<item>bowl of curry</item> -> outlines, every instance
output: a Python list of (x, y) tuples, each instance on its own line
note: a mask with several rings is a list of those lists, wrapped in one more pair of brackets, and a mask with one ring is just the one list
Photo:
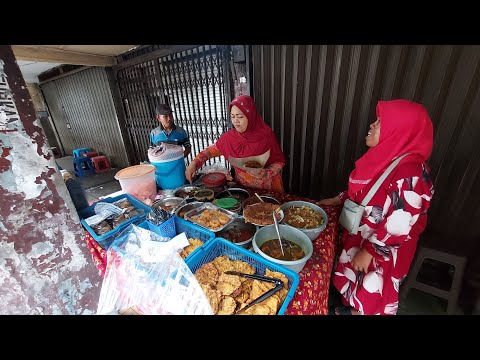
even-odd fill
[(279, 224), (279, 232), (282, 239), (282, 247), (280, 247), (276, 230), (274, 225), (266, 226), (259, 229), (255, 234), (252, 243), (254, 251), (266, 259), (273, 262), (284, 266), (298, 273), (302, 270), (306, 263), (313, 253), (313, 244), (306, 234), (297, 229), (287, 225)]

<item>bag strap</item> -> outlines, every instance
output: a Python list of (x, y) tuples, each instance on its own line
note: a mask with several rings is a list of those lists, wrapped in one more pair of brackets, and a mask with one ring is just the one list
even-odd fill
[(404, 157), (408, 155), (408, 153), (406, 153), (394, 160), (377, 181), (367, 194), (361, 203), (362, 206), (366, 206), (368, 203), (372, 198), (386, 178), (397, 165)]

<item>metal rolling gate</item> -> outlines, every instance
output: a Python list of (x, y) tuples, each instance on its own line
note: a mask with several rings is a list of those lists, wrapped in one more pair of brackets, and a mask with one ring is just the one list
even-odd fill
[[(175, 123), (181, 126), (189, 133), (192, 151), (187, 160), (188, 163), (201, 151), (215, 142), (222, 133), (228, 130), (230, 124), (227, 108), (228, 104), (231, 100), (229, 71), (230, 55), (230, 46), (206, 45), (189, 49), (159, 57), (119, 69), (117, 73), (117, 79), (128, 135), (134, 152), (133, 157), (137, 164), (141, 161), (148, 161), (149, 135), (151, 130), (159, 125), (155, 118), (155, 108), (157, 104), (168, 103), (174, 112)], [(223, 157), (209, 160), (208, 164), (220, 163), (226, 165)]]

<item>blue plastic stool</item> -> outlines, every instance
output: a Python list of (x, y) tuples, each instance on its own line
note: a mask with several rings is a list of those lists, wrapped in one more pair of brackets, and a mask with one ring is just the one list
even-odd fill
[(84, 156), (85, 153), (91, 152), (92, 151), (88, 148), (78, 148), (73, 150), (73, 157), (76, 158), (83, 156)]
[(91, 159), (87, 157), (81, 156), (79, 157), (75, 157), (73, 160), (74, 172), (76, 176), (82, 177), (90, 175), (95, 173)]

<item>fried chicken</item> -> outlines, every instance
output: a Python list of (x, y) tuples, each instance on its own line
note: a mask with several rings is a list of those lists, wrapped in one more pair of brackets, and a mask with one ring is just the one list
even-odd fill
[(217, 314), (219, 310), (220, 300), (221, 300), (221, 296), (218, 292), (218, 291), (212, 288), (208, 285), (206, 285), (200, 284), (200, 285), (208, 300), (214, 314)]
[(235, 313), (235, 308), (236, 310), (237, 304), (233, 297), (227, 296), (220, 301), (219, 310), (217, 314), (220, 315), (231, 315)]
[(215, 258), (212, 262), (216, 269), (218, 270), (219, 274), (221, 274), (227, 271), (235, 270), (234, 266), (234, 262), (231, 261), (228, 257), (224, 256), (220, 256)]
[(210, 263), (203, 264), (195, 273), (195, 276), (197, 280), (200, 284), (208, 285), (212, 285), (212, 287), (214, 287), (218, 281), (219, 275), (219, 274), (216, 267), (210, 262)]
[[(255, 268), (251, 265), (243, 261), (239, 260), (235, 260), (233, 263), (234, 270), (239, 272), (252, 275), (255, 274)], [(243, 282), (244, 280), (245, 282), (246, 278), (241, 278)]]
[(195, 238), (196, 239), (190, 238), (187, 240), (189, 241), (189, 245), (184, 248), (180, 253), (180, 256), (184, 259), (188, 256), (196, 249), (204, 244), (204, 242), (199, 239)]

